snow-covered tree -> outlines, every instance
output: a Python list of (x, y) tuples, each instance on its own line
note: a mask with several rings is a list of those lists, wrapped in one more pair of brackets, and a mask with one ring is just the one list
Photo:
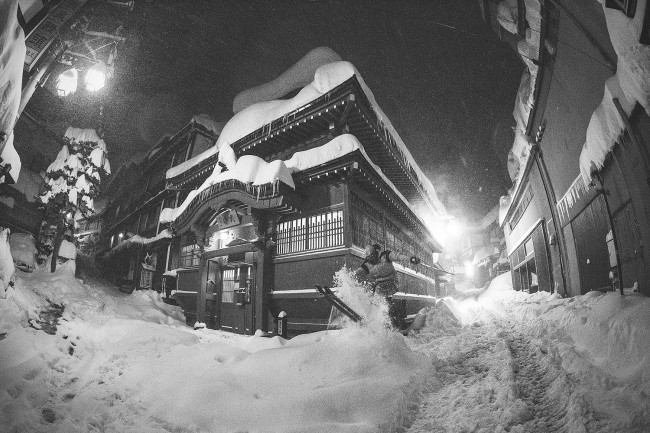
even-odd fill
[(110, 173), (110, 165), (106, 155), (106, 144), (93, 129), (82, 129), (69, 127), (64, 137), (65, 143), (54, 162), (47, 169), (45, 180), (45, 190), (40, 196), (45, 212), (38, 241), (39, 261), (43, 262), (52, 253), (51, 266), (52, 273), (56, 268), (59, 248), (64, 238), (72, 239), (74, 224), (74, 217), (78, 212), (86, 217), (94, 213), (94, 199), (99, 195), (101, 178)]

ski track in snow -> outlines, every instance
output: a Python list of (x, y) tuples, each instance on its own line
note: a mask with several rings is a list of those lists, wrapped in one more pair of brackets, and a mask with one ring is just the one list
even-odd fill
[[(548, 349), (558, 343), (531, 338), (534, 332), (493, 316), (490, 323), (479, 322), (454, 330), (444, 329), (441, 336), (433, 334), (414, 336), (412, 348), (430, 355), (435, 366), (429, 380), (430, 385), (424, 392), (418, 412), (410, 426), (403, 431), (414, 433), (435, 432), (498, 432), (531, 433), (563, 432), (570, 433), (643, 432), (647, 426), (621, 425), (615, 416), (592, 407), (580, 381), (586, 379), (575, 376), (562, 369), (562, 359)], [(586, 375), (591, 378), (599, 373), (591, 372)]]

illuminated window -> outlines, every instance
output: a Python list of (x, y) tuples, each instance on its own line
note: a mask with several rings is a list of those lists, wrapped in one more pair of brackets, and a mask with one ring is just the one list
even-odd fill
[(343, 211), (333, 211), (284, 222), (278, 224), (277, 233), (277, 255), (293, 253), (310, 250), (317, 250), (330, 248), (344, 245), (344, 226)]

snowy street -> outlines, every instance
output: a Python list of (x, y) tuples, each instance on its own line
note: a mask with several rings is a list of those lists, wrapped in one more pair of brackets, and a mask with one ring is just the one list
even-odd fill
[[(650, 342), (649, 300), (636, 294), (594, 293), (566, 300), (544, 292), (532, 295), (512, 291), (507, 273), (496, 279), (486, 291), (476, 291), (462, 300), (446, 299), (428, 312), (426, 328), (407, 337), (386, 330), (377, 318), (362, 327), (347, 325), (343, 328), (291, 338), (244, 336), (210, 330), (193, 330), (185, 325), (178, 307), (162, 304), (159, 293), (140, 291), (128, 296), (93, 278), (81, 283), (65, 265), (54, 274), (38, 269), (31, 275), (17, 271), (15, 288), (9, 288), (0, 304), (0, 412), (3, 432), (80, 432), (84, 431), (181, 432), (376, 432), (404, 431), (417, 432), (595, 432), (645, 432), (650, 425), (648, 391), (648, 357), (642, 354)], [(40, 331), (38, 312), (47, 308), (48, 300), (65, 308), (55, 336)]]
[[(466, 326), (423, 333), (414, 339), (413, 348), (429, 354), (435, 361), (435, 380), (410, 431), (422, 432), (439, 431), (505, 431), (538, 432), (560, 431), (575, 432), (645, 431), (647, 427), (647, 400), (642, 391), (636, 390), (610, 376), (613, 372), (590, 365), (585, 353), (581, 356), (565, 331), (559, 329), (544, 320), (554, 308), (565, 308), (566, 300), (549, 302), (548, 295), (533, 295), (538, 301), (527, 302), (521, 298), (517, 303), (513, 297), (500, 310), (480, 309), (482, 318)], [(580, 307), (580, 323), (587, 325), (588, 316)], [(542, 320), (535, 319), (539, 313)]]

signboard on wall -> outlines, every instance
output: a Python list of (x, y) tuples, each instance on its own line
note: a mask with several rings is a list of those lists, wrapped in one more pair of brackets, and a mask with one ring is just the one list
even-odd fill
[(56, 7), (55, 7), (27, 38), (25, 42), (26, 48), (26, 53), (24, 65), (24, 71), (29, 72), (51, 45), (55, 38), (59, 35), (59, 31), (65, 23), (77, 13), (87, 0), (64, 0)]
[(236, 211), (231, 209), (218, 215), (213, 226), (218, 230), (239, 225), (240, 224), (240, 220), (239, 216)]

